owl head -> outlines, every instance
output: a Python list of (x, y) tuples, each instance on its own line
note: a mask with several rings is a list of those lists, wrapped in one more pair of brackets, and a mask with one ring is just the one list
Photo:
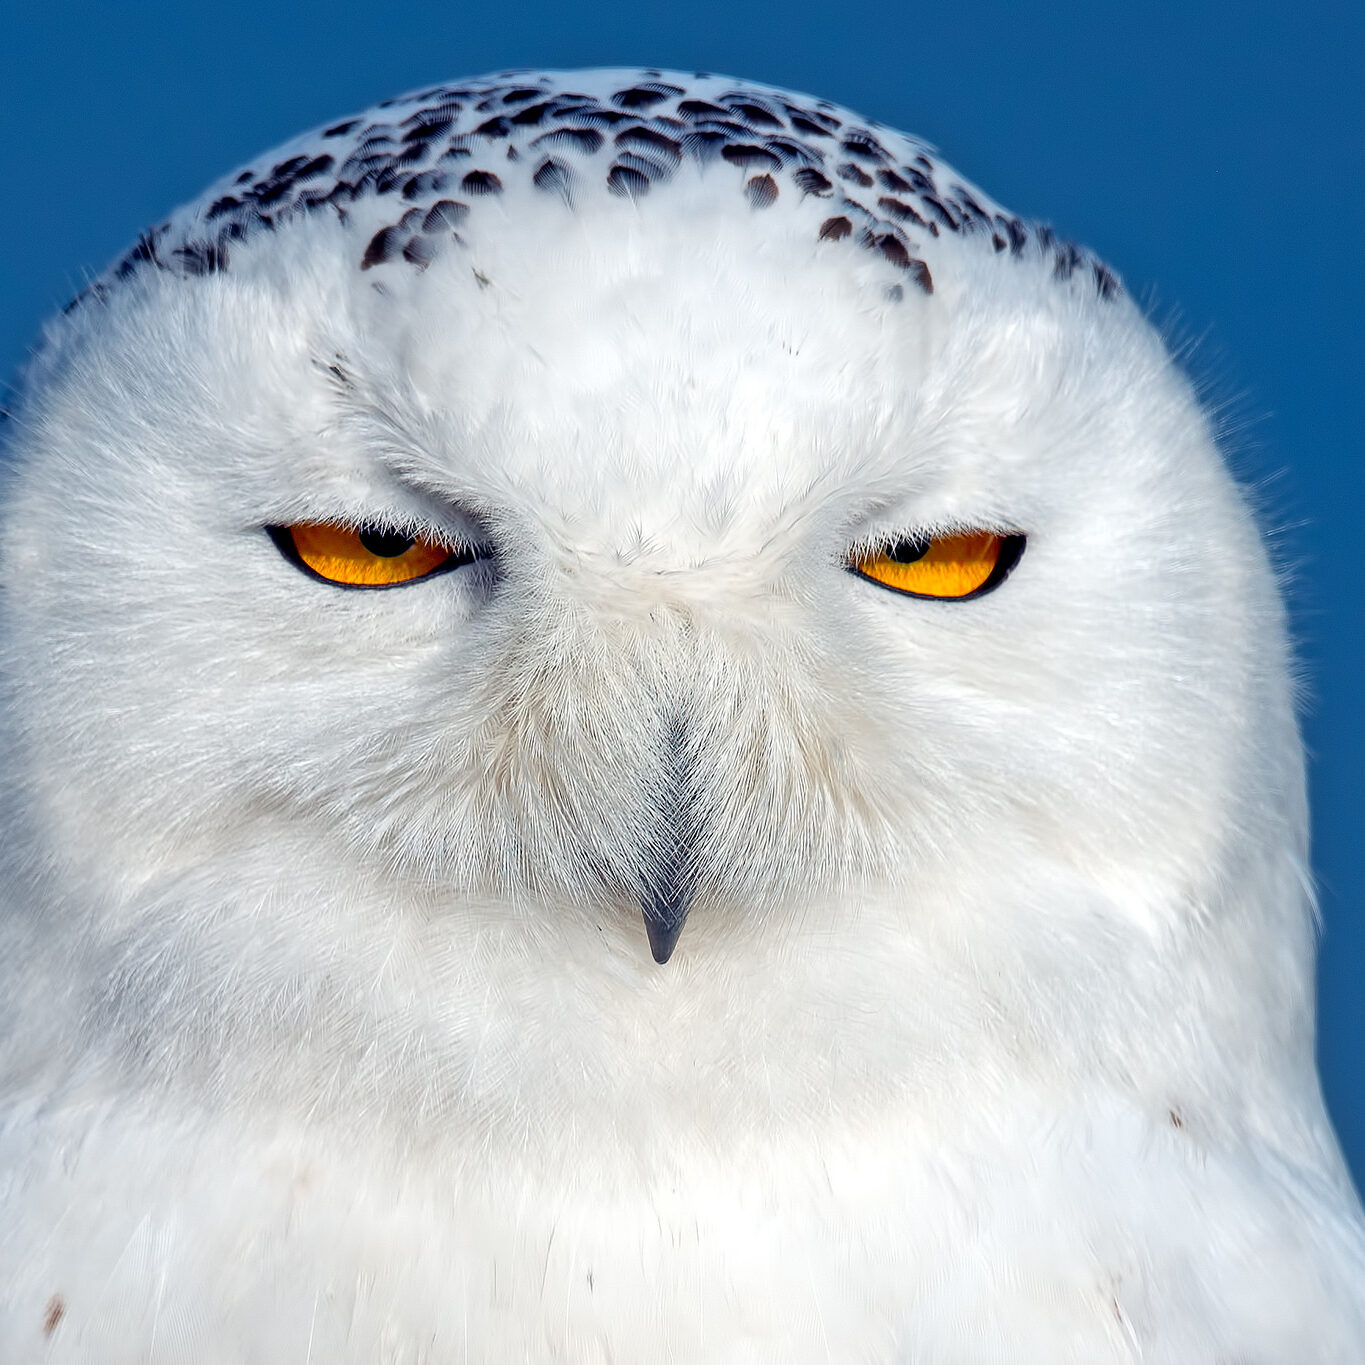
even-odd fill
[(554, 1058), (536, 1075), (555, 1104), (590, 1103), (612, 1057), (701, 1057), (716, 1088), (784, 1042), (791, 1087), (829, 1085), (835, 1058), (858, 1074), (941, 1076), (973, 1048), (1024, 1048), (1058, 1070), (1252, 1095), (1279, 1087), (1312, 1047), (1304, 798), (1281, 603), (1256, 527), (1188, 381), (1110, 270), (1076, 247), (1002, 209), (920, 143), (829, 104), (723, 78), (612, 71), (491, 78), (421, 91), (301, 138), (225, 179), (145, 236), (50, 327), (9, 430), (3, 513), (4, 876), (18, 889), (26, 959), (56, 962), (86, 1004), (59, 1044), (167, 1072), (213, 1072), (239, 1048), (249, 1086), (269, 1086), (305, 1037), (365, 1057), (402, 1113), (439, 1109), (474, 1055), (502, 1057), (485, 1101), (518, 1057)]

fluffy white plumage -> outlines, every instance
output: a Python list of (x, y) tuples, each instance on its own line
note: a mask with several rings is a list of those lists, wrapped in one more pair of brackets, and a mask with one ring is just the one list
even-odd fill
[[(713, 78), (603, 72), (497, 78), (417, 95), (293, 144), (173, 216), (50, 330), (9, 433), (3, 520), (3, 940), (0, 952), (0, 1356), (3, 1362), (816, 1362), (1353, 1365), (1365, 1358), (1365, 1226), (1316, 1087), (1305, 803), (1282, 609), (1256, 529), (1186, 381), (1103, 266), (999, 209), (916, 143), (825, 104)], [(389, 592), (345, 591), (298, 572), (264, 530), (304, 522), (396, 527), (487, 550), (475, 563)], [(1019, 567), (995, 592), (956, 602), (902, 597), (846, 572), (858, 547), (970, 528), (1026, 535)], [(670, 961), (652, 961), (640, 914), (663, 885), (690, 915)]]

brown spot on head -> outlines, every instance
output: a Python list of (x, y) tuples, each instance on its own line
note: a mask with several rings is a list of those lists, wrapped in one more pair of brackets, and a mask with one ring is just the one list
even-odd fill
[(390, 225), (376, 233), (368, 244), (362, 259), (360, 269), (365, 270), (394, 258), (401, 248), (402, 235), (396, 227)]
[(53, 1294), (47, 1303), (45, 1308), (43, 1322), (43, 1332), (45, 1336), (51, 1336), (63, 1318), (66, 1310), (64, 1299), (60, 1294)]
[(502, 193), (502, 183), (498, 176), (492, 172), (483, 170), (474, 170), (467, 173), (462, 180), (462, 186), (466, 193), (488, 195)]
[(910, 257), (904, 243), (891, 234), (884, 234), (879, 236), (874, 236), (872, 240), (868, 245), (874, 249), (879, 250), (885, 258), (903, 269), (908, 269), (910, 265)]
[(832, 193), (833, 187), (829, 179), (816, 169), (806, 167), (798, 170), (794, 173), (793, 180), (804, 193), (817, 195), (823, 197), (828, 196)]
[(777, 183), (771, 175), (764, 174), (752, 177), (746, 182), (745, 193), (751, 206), (755, 208), (765, 208), (770, 206), (777, 200), (779, 192)]

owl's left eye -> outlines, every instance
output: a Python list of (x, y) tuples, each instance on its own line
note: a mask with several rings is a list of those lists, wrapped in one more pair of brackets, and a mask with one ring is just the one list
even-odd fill
[(326, 523), (298, 523), (286, 526), (268, 526), (267, 531), (284, 557), (310, 576), (337, 586), (352, 588), (390, 588), (414, 582), (470, 563), (486, 554), (473, 546), (453, 546), (415, 531), (403, 531), (373, 523), (350, 527)]
[(983, 530), (937, 536), (908, 536), (852, 554), (847, 564), (852, 572), (881, 586), (913, 597), (957, 600), (980, 596), (998, 587), (1019, 560), (1025, 546), (1024, 535), (1003, 535)]

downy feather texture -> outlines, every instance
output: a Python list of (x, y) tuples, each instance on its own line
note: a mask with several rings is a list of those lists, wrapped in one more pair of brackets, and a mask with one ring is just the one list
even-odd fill
[[(151, 232), (49, 327), (8, 430), (0, 528), (0, 1361), (114, 1365), (439, 1365), (526, 1362), (734, 1365), (1356, 1365), (1365, 1358), (1365, 1225), (1316, 1084), (1306, 803), (1283, 609), (1258, 531), (1187, 380), (1111, 272), (1087, 254), (1002, 209), (919, 143), (824, 102), (722, 77), (603, 71), (507, 74), (420, 91), (300, 139), (225, 179)], [(350, 590), (299, 572), (268, 527), (381, 527), (479, 551), (465, 566), (383, 591)], [(960, 601), (906, 597), (847, 571), (866, 548), (969, 530), (1027, 537), (1018, 566), (994, 591)], [(656, 963), (642, 921), (665, 887), (676, 922)]]

